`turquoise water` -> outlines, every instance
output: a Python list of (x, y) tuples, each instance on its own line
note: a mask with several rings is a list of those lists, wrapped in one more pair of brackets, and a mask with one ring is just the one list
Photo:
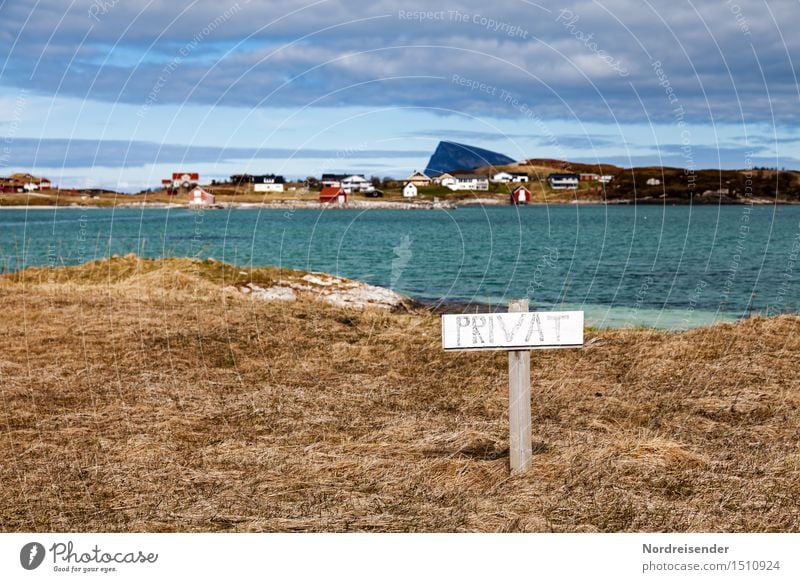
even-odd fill
[(576, 308), (585, 310), (588, 325), (620, 327), (640, 325), (679, 329), (761, 313), (799, 312), (797, 262), (800, 245), (800, 206), (575, 206), (480, 207), (435, 211), (347, 210), (208, 210), (114, 209), (0, 210), (0, 270), (14, 270), (24, 266), (78, 264), (93, 259), (132, 252), (149, 257), (179, 256), (212, 257), (244, 266), (272, 265), (327, 272), (387, 287), (431, 303), (487, 304), (502, 304), (510, 298), (528, 297), (535, 308)]

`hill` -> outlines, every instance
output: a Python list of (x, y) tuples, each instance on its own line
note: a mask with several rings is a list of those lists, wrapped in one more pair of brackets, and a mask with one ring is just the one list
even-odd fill
[(505, 353), (443, 353), (438, 317), (425, 311), (349, 310), (307, 294), (290, 301), (269, 301), (241, 290), (248, 284), (266, 286), (280, 280), (303, 281), (304, 273), (228, 266), (212, 261), (172, 260), (154, 261), (125, 257), (59, 270), (39, 268), (0, 277), (5, 332), (0, 336), (3, 445), (0, 449), (0, 530), (7, 532), (316, 531), (749, 531), (799, 532), (800, 458), (797, 448), (800, 402), (796, 365), (800, 352), (800, 318), (787, 316), (675, 333), (635, 330), (587, 331), (584, 349), (540, 351), (532, 359), (535, 462), (527, 475), (508, 475), (507, 364)]
[(502, 165), (515, 163), (513, 159), (502, 154), (473, 146), (446, 141), (441, 141), (432, 155), (424, 172), (428, 177), (434, 177), (446, 172), (452, 172), (462, 170), (470, 170), (484, 166)]
[(610, 164), (600, 163), (592, 164), (552, 159), (539, 159), (535, 158), (519, 162), (518, 167), (523, 172), (526, 166), (551, 168), (555, 172), (580, 172), (615, 175), (624, 170), (621, 167)]
[(584, 202), (595, 201), (651, 203), (692, 203), (701, 204), (740, 203), (750, 200), (761, 203), (774, 202), (800, 202), (800, 172), (760, 168), (733, 170), (705, 169), (690, 171), (680, 168), (652, 166), (625, 168), (609, 164), (588, 164), (552, 159), (531, 159), (509, 165), (489, 166), (473, 169), (472, 173), (487, 173), (495, 171), (506, 171), (527, 172), (533, 181), (545, 182), (549, 174), (561, 172), (606, 174), (614, 177), (610, 184), (602, 185), (596, 182), (582, 182), (578, 191), (563, 190), (558, 193), (549, 193), (548, 200), (552, 202), (568, 202), (577, 198)]

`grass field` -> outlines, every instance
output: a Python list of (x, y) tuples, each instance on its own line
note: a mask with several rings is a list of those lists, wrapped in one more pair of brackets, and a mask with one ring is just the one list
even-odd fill
[(528, 474), (509, 476), (507, 450), (507, 360), (504, 352), (443, 353), (438, 316), (425, 312), (345, 311), (308, 298), (294, 303), (259, 301), (231, 289), (233, 281), (269, 282), (284, 276), (279, 270), (243, 271), (212, 262), (148, 261), (125, 257), (62, 270), (34, 269), (0, 278), (3, 324), (0, 336), (0, 531), (800, 531), (800, 381), (800, 318), (785, 316), (678, 333), (637, 330), (587, 331), (585, 348), (532, 353), (534, 465)]

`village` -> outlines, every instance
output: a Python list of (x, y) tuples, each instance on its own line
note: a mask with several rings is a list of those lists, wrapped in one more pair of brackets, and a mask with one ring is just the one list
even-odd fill
[[(800, 198), (800, 172), (763, 168), (744, 170), (698, 170), (692, 172), (689, 180), (684, 169), (661, 167), (624, 168), (607, 164), (585, 164), (546, 159), (529, 160), (450, 171), (414, 171), (403, 178), (368, 176), (364, 173), (322, 173), (319, 177), (291, 178), (276, 174), (234, 174), (224, 179), (207, 177), (194, 169), (174, 171), (157, 186), (130, 193), (98, 188), (60, 188), (50, 179), (28, 173), (16, 173), (0, 179), (0, 207), (94, 206), (99, 207), (185, 207), (197, 209), (244, 208), (251, 207), (432, 209), (476, 205), (505, 205), (598, 203), (619, 204), (638, 203), (711, 204), (762, 203), (796, 203)], [(777, 198), (773, 191), (775, 183), (779, 185)]]
[(441, 204), (449, 201), (477, 200), (482, 203), (522, 205), (534, 202), (534, 191), (546, 195), (561, 191), (576, 191), (583, 186), (595, 186), (597, 190), (613, 180), (611, 174), (552, 172), (546, 175), (492, 168), (487, 173), (445, 172), (432, 176), (417, 170), (404, 179), (368, 177), (364, 174), (323, 173), (319, 178), (309, 177), (301, 181), (293, 181), (276, 174), (235, 174), (224, 180), (213, 179), (204, 183), (197, 171), (177, 171), (161, 181), (161, 187), (127, 195), (107, 190), (59, 189), (47, 178), (19, 173), (0, 179), (0, 193), (18, 195), (14, 200), (21, 201), (20, 195), (47, 200), (56, 195), (76, 198), (85, 204), (102, 203), (111, 195), (138, 201), (143, 197), (154, 203), (163, 202), (197, 208), (221, 208), (231, 203), (285, 202), (287, 198), (298, 201), (336, 207), (349, 207), (355, 202), (377, 202), (386, 201), (427, 204)]
[[(213, 182), (211, 186), (200, 186), (198, 173), (174, 173), (171, 179), (162, 181), (163, 188), (171, 195), (179, 195), (188, 191), (188, 206), (214, 207), (217, 203), (214, 190), (224, 190), (233, 187), (243, 193), (279, 193), (290, 192), (316, 195), (318, 203), (344, 207), (355, 197), (371, 198), (400, 197), (408, 202), (427, 196), (434, 198), (434, 202), (452, 192), (505, 194), (508, 204), (526, 204), (532, 201), (532, 193), (528, 186), (532, 181), (528, 173), (518, 172), (498, 171), (492, 174), (460, 173), (441, 173), (435, 176), (429, 176), (420, 171), (415, 171), (404, 180), (368, 178), (363, 174), (346, 174), (324, 173), (319, 179), (309, 178), (303, 182), (289, 182), (282, 176), (273, 174), (261, 175), (233, 175), (227, 183)], [(544, 184), (551, 190), (577, 190), (581, 182), (608, 184), (614, 176), (585, 173), (549, 173)]]

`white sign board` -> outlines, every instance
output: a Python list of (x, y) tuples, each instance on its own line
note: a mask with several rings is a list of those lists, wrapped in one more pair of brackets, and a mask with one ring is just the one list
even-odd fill
[(580, 311), (527, 312), (472, 314), (451, 314), (442, 316), (442, 340), (444, 351), (462, 350), (527, 350), (541, 348), (577, 347), (583, 345), (583, 325), (584, 313)]

